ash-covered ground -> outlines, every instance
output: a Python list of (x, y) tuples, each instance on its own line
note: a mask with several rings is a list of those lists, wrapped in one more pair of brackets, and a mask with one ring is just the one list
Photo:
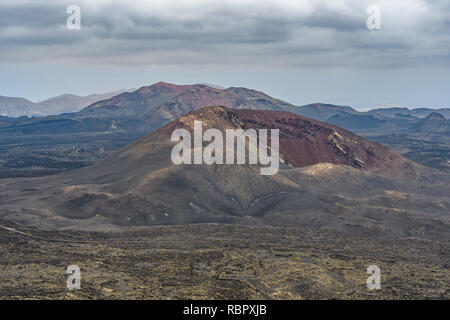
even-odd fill
[[(386, 240), (369, 237), (343, 236), (320, 230), (315, 231), (298, 228), (254, 228), (235, 225), (206, 224), (181, 226), (159, 226), (125, 229), (113, 232), (45, 231), (34, 228), (26, 228), (0, 220), (0, 299), (450, 299), (450, 266), (449, 243), (418, 239)], [(66, 270), (69, 265), (78, 265), (81, 269), (81, 290), (68, 291), (66, 284), (67, 278)], [(366, 273), (368, 265), (378, 265), (381, 270), (381, 289), (369, 291), (365, 282), (370, 275)]]

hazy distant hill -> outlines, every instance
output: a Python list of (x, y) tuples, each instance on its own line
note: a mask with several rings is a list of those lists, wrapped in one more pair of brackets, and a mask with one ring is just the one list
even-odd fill
[(76, 112), (91, 104), (101, 100), (108, 99), (114, 96), (125, 92), (125, 90), (118, 90), (102, 94), (93, 94), (86, 96), (79, 96), (71, 94), (66, 94), (45, 100), (41, 102), (37, 103), (38, 107), (45, 115), (66, 113), (71, 112)]
[(376, 108), (368, 111), (368, 113), (375, 115), (384, 116), (390, 118), (409, 116), (411, 117), (422, 118), (427, 117), (431, 113), (435, 112), (440, 114), (446, 118), (450, 118), (450, 108), (435, 108), (437, 109), (429, 108), (418, 108), (396, 107), (386, 107), (382, 108)]
[(35, 103), (26, 99), (18, 97), (10, 97), (0, 96), (0, 115), (3, 116), (16, 117), (24, 115), (29, 115), (34, 113), (37, 111), (34, 109)]
[(422, 119), (417, 123), (409, 129), (409, 132), (432, 133), (445, 133), (450, 134), (450, 120), (447, 120), (444, 116), (436, 112), (434, 112), (429, 114), (426, 118)]
[(0, 115), (9, 117), (32, 116), (37, 116), (56, 115), (64, 113), (75, 112), (79, 111), (85, 107), (95, 102), (112, 97), (125, 91), (124, 89), (102, 94), (93, 94), (86, 96), (79, 96), (71, 94), (65, 94), (36, 103), (23, 98), (16, 98), (0, 96)]
[(369, 114), (354, 114), (345, 113), (341, 114), (336, 114), (323, 121), (325, 121), (339, 126), (351, 130), (359, 129), (374, 128), (383, 126), (386, 124), (386, 120), (380, 118)]
[(411, 112), (413, 116), (421, 117), (425, 117), (429, 115), (431, 113), (436, 112), (440, 114), (446, 118), (446, 119), (450, 119), (450, 108), (441, 108), (437, 109), (423, 108), (415, 108), (417, 109), (412, 109)]
[(450, 109), (446, 108), (436, 109), (423, 108), (411, 109), (404, 107), (398, 107), (378, 108), (364, 112), (358, 111), (350, 107), (317, 103), (298, 107), (296, 107), (293, 111), (298, 114), (314, 119), (331, 123), (350, 130), (354, 130), (363, 135), (377, 131), (378, 135), (386, 133), (402, 132), (411, 128), (420, 122), (421, 119), (426, 117), (433, 113), (436, 113), (448, 118), (450, 115)]
[(310, 104), (301, 106), (296, 108), (296, 113), (300, 114), (300, 115), (321, 121), (326, 121), (330, 118), (337, 115), (343, 115), (352, 114), (356, 115), (360, 113), (356, 110), (348, 106), (341, 106), (329, 104), (317, 103), (313, 103), (315, 104)]

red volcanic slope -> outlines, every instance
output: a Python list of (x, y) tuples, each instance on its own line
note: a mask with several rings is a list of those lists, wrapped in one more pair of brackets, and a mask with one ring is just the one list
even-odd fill
[(341, 164), (372, 171), (396, 170), (412, 169), (413, 163), (384, 146), (356, 135), (351, 132), (333, 125), (302, 117), (290, 112), (262, 110), (234, 110), (223, 107), (208, 107), (189, 113), (185, 116), (170, 123), (158, 131), (170, 135), (175, 128), (184, 127), (192, 130), (194, 120), (204, 120), (203, 130), (212, 127), (222, 130), (229, 128), (280, 129), (280, 153), (287, 164), (297, 167), (301, 167), (321, 163)]
[(371, 170), (389, 167), (395, 163), (403, 163), (407, 160), (386, 147), (358, 136), (347, 130), (328, 124), (299, 116), (289, 112), (244, 110), (235, 110), (237, 115), (244, 120), (245, 128), (257, 128), (280, 129), (280, 152), (288, 163), (296, 167), (301, 167), (324, 162), (348, 165), (353, 167)]

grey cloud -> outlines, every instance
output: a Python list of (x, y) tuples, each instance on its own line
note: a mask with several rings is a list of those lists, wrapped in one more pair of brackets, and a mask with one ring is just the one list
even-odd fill
[(30, 28), (47, 28), (48, 26), (65, 25), (66, 11), (64, 6), (44, 5), (36, 3), (32, 3), (32, 4), (13, 7), (10, 6), (4, 7), (0, 4), (0, 28), (3, 28), (11, 26), (18, 26)]
[[(408, 7), (395, 6), (385, 1), (382, 13), (383, 31), (368, 31), (365, 24), (367, 17), (365, 10), (371, 1), (305, 1), (305, 11), (296, 11), (282, 4), (273, 8), (267, 3), (268, 10), (258, 10), (258, 1), (241, 5), (222, 4), (208, 7), (193, 3), (191, 7), (158, 9), (150, 10), (136, 10), (131, 2), (115, 1), (96, 6), (91, 3), (81, 1), (82, 13), (82, 29), (74, 31), (65, 29), (67, 1), (34, 1), (26, 5), (0, 4), (0, 59), (11, 63), (24, 61), (37, 62), (44, 60), (56, 60), (93, 63), (151, 64), (247, 64), (316, 67), (362, 66), (382, 68), (398, 67), (428, 63), (449, 66), (450, 23), (449, 4), (444, 0), (433, 0), (428, 2), (412, 0), (420, 10)], [(411, 9), (414, 21), (396, 18)]]

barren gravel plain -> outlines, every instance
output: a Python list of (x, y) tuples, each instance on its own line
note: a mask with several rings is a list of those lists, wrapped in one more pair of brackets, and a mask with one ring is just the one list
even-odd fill
[[(234, 225), (201, 224), (197, 225), (126, 228), (116, 232), (45, 231), (33, 228), (25, 228), (6, 221), (0, 221), (0, 299), (450, 299), (450, 274), (449, 243), (419, 239), (385, 240), (370, 237), (337, 235), (328, 231), (293, 228), (249, 227)], [(81, 289), (69, 291), (66, 286), (68, 265), (79, 265), (81, 272)], [(381, 290), (367, 290), (367, 267), (374, 264), (381, 268)]]

